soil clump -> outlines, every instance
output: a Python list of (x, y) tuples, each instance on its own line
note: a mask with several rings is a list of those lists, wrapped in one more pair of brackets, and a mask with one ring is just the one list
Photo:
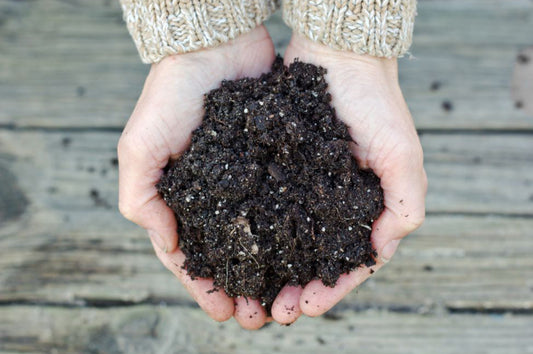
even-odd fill
[(230, 297), (243, 296), (260, 300), (268, 313), (276, 296), (285, 284), (304, 285), (314, 279), (321, 279), (326, 286), (334, 286), (340, 275), (363, 265), (368, 266), (375, 264), (375, 253), (370, 242), (371, 226), (383, 210), (383, 194), (378, 177), (370, 171), (360, 169), (350, 151), (352, 140), (344, 123), (336, 118), (325, 78), (326, 69), (297, 61), (287, 68), (279, 56), (272, 66), (272, 71), (256, 79), (246, 78), (234, 81), (222, 81), (221, 86), (205, 95), (205, 114), (202, 125), (194, 131), (189, 149), (176, 160), (170, 162), (157, 186), (159, 192), (175, 214), (178, 221), (179, 246), (186, 256), (185, 268), (192, 277), (214, 278), (215, 288), (222, 288)]

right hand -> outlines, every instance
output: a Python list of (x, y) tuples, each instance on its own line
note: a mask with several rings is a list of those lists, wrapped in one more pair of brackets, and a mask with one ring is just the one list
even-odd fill
[(166, 57), (161, 62), (152, 65), (141, 95), (120, 139), (118, 146), (119, 168), (119, 209), (124, 216), (147, 230), (157, 255), (163, 264), (176, 275), (204, 311), (215, 320), (224, 321), (234, 316), (241, 326), (248, 329), (260, 328), (266, 321), (265, 309), (256, 300), (236, 299), (229, 298), (222, 289), (210, 293), (206, 292), (214, 288), (212, 279), (200, 279), (193, 281), (182, 268), (186, 256), (177, 248), (177, 224), (173, 213), (158, 194), (155, 186), (169, 160), (180, 155), (189, 145), (192, 131), (201, 124), (203, 113), (203, 100), (204, 94), (217, 87), (223, 79), (233, 80), (245, 77), (257, 77), (264, 72), (268, 72), (275, 57), (272, 40), (263, 26), (259, 26), (250, 32), (220, 46), (195, 52)]

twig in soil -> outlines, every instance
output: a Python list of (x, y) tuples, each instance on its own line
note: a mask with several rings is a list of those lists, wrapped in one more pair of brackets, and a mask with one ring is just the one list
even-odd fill
[(254, 261), (257, 265), (258, 266), (260, 267), (259, 263), (257, 261), (250, 251), (241, 243), (240, 239), (237, 239), (242, 248), (244, 248), (249, 255)]
[(227, 126), (226, 122), (225, 122), (214, 117), (212, 117), (213, 120), (225, 126)]
[(372, 228), (369, 226), (365, 224), (358, 223), (358, 225), (371, 231), (372, 231)]

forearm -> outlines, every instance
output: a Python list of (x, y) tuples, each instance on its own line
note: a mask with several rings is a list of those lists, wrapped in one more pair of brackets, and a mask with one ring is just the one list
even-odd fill
[(201, 0), (120, 0), (129, 31), (134, 40), (143, 62), (148, 63), (154, 63), (169, 55), (189, 52), (219, 45), (250, 31), (269, 17), (275, 10), (277, 6), (276, 0), (215, 0), (211, 1)]
[(358, 54), (367, 54), (372, 56), (389, 58), (403, 56), (407, 51), (411, 43), (414, 20), (416, 13), (416, 0), (294, 0), (285, 0), (283, 11), (284, 20), (293, 30), (316, 42), (324, 44), (334, 49), (354, 52)]

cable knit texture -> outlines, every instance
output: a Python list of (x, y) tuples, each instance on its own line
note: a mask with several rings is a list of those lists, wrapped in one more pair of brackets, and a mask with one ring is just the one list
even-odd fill
[(412, 41), (413, 24), (416, 13), (416, 0), (285, 0), (283, 7), (283, 16), (286, 23), (295, 31), (305, 36), (313, 41), (328, 45), (333, 49), (354, 51), (359, 54), (366, 54), (379, 57), (400, 57), (406, 53)]
[(155, 63), (169, 55), (188, 52), (215, 46), (235, 38), (241, 34), (248, 32), (268, 18), (277, 8), (276, 0), (120, 0), (123, 9), (124, 17), (130, 33), (134, 40), (143, 62), (148, 63)]

